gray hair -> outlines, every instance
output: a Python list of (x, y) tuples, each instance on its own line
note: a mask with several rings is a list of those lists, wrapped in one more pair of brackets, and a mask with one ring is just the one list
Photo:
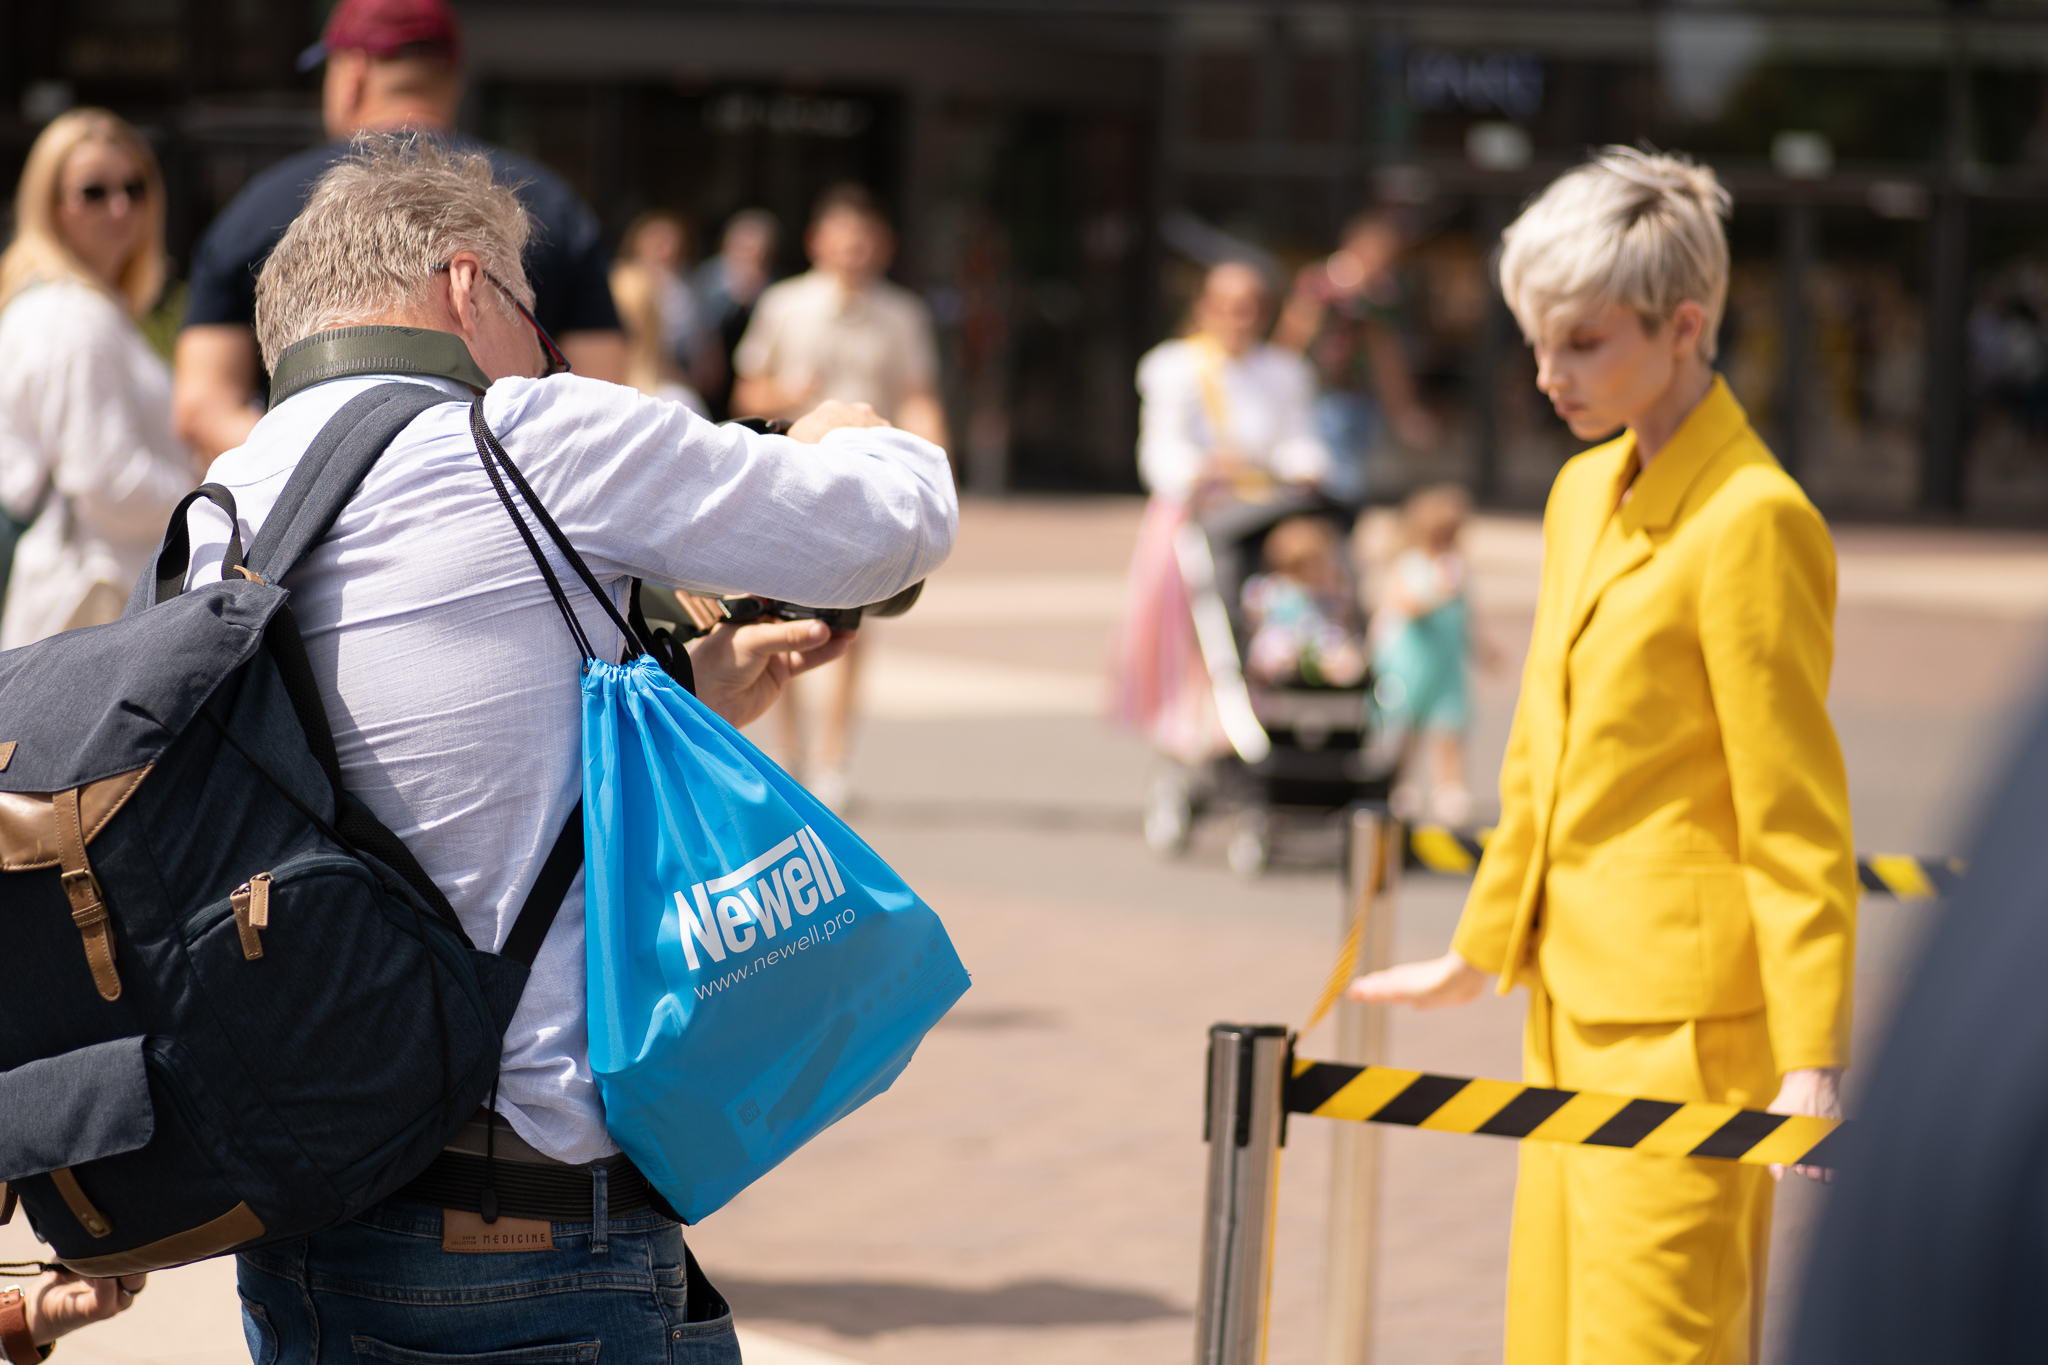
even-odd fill
[(1504, 296), (1526, 337), (1533, 342), (1558, 337), (1586, 313), (1606, 303), (1618, 303), (1636, 311), (1652, 334), (1685, 299), (1699, 303), (1706, 317), (1697, 353), (1712, 361), (1728, 286), (1729, 252), (1722, 222), (1730, 213), (1731, 199), (1711, 170), (1682, 157), (1612, 145), (1552, 183), (1504, 232), (1499, 274)]
[[(348, 155), (318, 179), (304, 208), (267, 259), (257, 279), (255, 324), (266, 370), (286, 347), (318, 332), (417, 309), (428, 293), (434, 273), (457, 252), (470, 251), (530, 309), (534, 298), (520, 261), (533, 227), (513, 188), (499, 183), (486, 154), (455, 150), (418, 133), (356, 134)], [(509, 311), (497, 289), (484, 292)]]

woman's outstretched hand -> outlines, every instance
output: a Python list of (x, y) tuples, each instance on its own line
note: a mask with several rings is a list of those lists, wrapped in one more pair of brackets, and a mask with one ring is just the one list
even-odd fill
[(736, 728), (746, 726), (768, 710), (792, 677), (843, 656), (855, 637), (853, 632), (834, 632), (818, 620), (720, 625), (689, 647), (698, 696), (704, 704)]
[(1398, 965), (1354, 979), (1346, 992), (1351, 999), (1369, 1004), (1409, 1004), (1421, 1010), (1465, 1004), (1479, 995), (1487, 976), (1453, 951), (1438, 958)]
[[(1837, 1119), (1843, 1117), (1840, 1093), (1841, 1070), (1837, 1068), (1802, 1068), (1785, 1072), (1778, 1095), (1768, 1109), (1770, 1113)], [(1830, 1183), (1834, 1173), (1827, 1168), (1799, 1165), (1794, 1170), (1810, 1179)], [(1781, 1180), (1785, 1170), (1784, 1165), (1773, 1163), (1767, 1166), (1774, 1180)]]

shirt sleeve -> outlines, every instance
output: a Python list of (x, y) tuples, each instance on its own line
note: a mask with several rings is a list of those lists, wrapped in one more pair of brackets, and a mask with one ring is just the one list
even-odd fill
[(557, 202), (550, 203), (538, 218), (544, 237), (530, 249), (537, 318), (552, 337), (579, 331), (617, 331), (621, 327), (609, 286), (610, 259), (596, 216), (564, 186)]
[(184, 315), (180, 326), (239, 324), (253, 327), (255, 274), (260, 257), (253, 258), (238, 246), (233, 204), (209, 228), (194, 251), (190, 266)]
[(1207, 459), (1207, 452), (1197, 439), (1200, 400), (1195, 373), (1184, 348), (1169, 343), (1150, 352), (1140, 363), (1136, 384), (1141, 397), (1138, 459), (1140, 476), (1148, 490), (1156, 496), (1178, 500), (1186, 498)]
[(750, 320), (733, 354), (733, 372), (742, 379), (773, 375), (779, 358), (779, 342), (785, 295), (780, 286), (771, 286), (760, 295)]
[(37, 396), (35, 419), (52, 486), (66, 501), (80, 529), (116, 545), (147, 544), (159, 538), (174, 504), (198, 482), (186, 451), (171, 436), (163, 414), (149, 411), (131, 371), (141, 358), (121, 331), (129, 325), (110, 305), (93, 299), (87, 307), (70, 308), (46, 330), (45, 379)]
[(1740, 859), (1745, 870), (1773, 1050), (1780, 1070), (1847, 1065), (1854, 962), (1856, 875), (1845, 766), (1826, 706), (1833, 651), (1835, 560), (1825, 523), (1805, 499), (1789, 486), (1740, 511), (1720, 532), (1701, 589), (1699, 634), (1732, 787)]
[(684, 407), (617, 386), (565, 375), (545, 380), (501, 380), (486, 395), (486, 413), (571, 538), (601, 574), (631, 576), (703, 593), (750, 592), (819, 607), (863, 605), (885, 599), (931, 573), (951, 552), (959, 514), (950, 465), (941, 448), (894, 428), (840, 429), (814, 445), (710, 422)]
[(1316, 429), (1313, 415), (1314, 383), (1311, 367), (1299, 357), (1268, 347), (1267, 356), (1273, 370), (1273, 390), (1277, 409), (1277, 437), (1272, 454), (1274, 472), (1284, 480), (1319, 483), (1330, 475), (1332, 460)]
[(1499, 782), (1501, 816), (1480, 860), (1452, 945), (1454, 951), (1480, 970), (1499, 975), (1499, 991), (1510, 991), (1523, 964), (1509, 960), (1522, 899), (1537, 850), (1536, 815), (1532, 773), (1530, 734), (1536, 700), (1531, 681), (1540, 645), (1556, 627), (1552, 624), (1564, 595), (1556, 578), (1560, 557), (1552, 537), (1561, 504), (1576, 495), (1575, 467), (1568, 464), (1554, 485), (1544, 523), (1544, 548), (1538, 606)]
[(1503, 993), (1513, 985), (1519, 965), (1507, 959), (1535, 846), (1534, 802), (1529, 771), (1526, 668), (1522, 701), (1518, 702), (1500, 776), (1501, 818), (1486, 845), (1452, 943), (1453, 950), (1479, 970), (1499, 975)]

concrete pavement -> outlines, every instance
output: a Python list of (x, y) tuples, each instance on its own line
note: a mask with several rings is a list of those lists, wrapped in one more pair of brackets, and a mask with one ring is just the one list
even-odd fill
[[(1213, 1020), (1299, 1021), (1328, 970), (1338, 905), (1327, 841), (1251, 885), (1228, 874), (1213, 830), (1180, 863), (1159, 864), (1138, 841), (1137, 806), (1150, 756), (1095, 722), (1120, 575), (1137, 524), (1134, 500), (1022, 500), (966, 507), (960, 551), (913, 614), (875, 629), (866, 686), (871, 716), (856, 755), (857, 827), (946, 917), (977, 984), (892, 1091), (824, 1136), (692, 1234), (700, 1259), (740, 1309), (753, 1365), (825, 1365), (792, 1350), (892, 1365), (963, 1362), (1175, 1362), (1188, 1358), (1202, 1189), (1201, 1101), (1203, 1033)], [(1948, 853), (2013, 709), (2028, 692), (2048, 610), (2048, 537), (1849, 528), (1838, 531), (1844, 571), (1834, 711), (1848, 756), (1862, 847)], [(1398, 1130), (1388, 1133), (1380, 1359), (1405, 1363), (1497, 1360), (1514, 1145), (1497, 1140)], [(66, 1341), (72, 1362), (242, 1360), (230, 1264), (218, 1262), (160, 1275), (131, 1315)], [(1505, 658), (1479, 681), (1475, 785), (1489, 785), (1504, 739), (1541, 544), (1533, 519), (1482, 519), (1471, 543), (1482, 626)], [(1284, 1365), (1315, 1359), (1329, 1125), (1294, 1123), (1282, 1174), (1271, 1361)], [(1521, 1002), (1490, 998), (1463, 1010), (1396, 1017), (1394, 1061), (1462, 1074), (1516, 1075)], [(1860, 1035), (1869, 1038), (1926, 912), (1868, 901), (1859, 958)], [(1458, 915), (1459, 885), (1414, 878), (1403, 896), (1399, 952), (1440, 952)], [(1772, 1290), (1775, 1333), (1818, 1191), (1786, 1183)], [(0, 1231), (0, 1257), (28, 1254), (20, 1221)]]

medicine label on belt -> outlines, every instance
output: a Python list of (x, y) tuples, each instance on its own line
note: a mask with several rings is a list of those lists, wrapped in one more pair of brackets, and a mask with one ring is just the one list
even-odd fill
[(486, 1223), (480, 1213), (444, 1208), (442, 1251), (461, 1253), (512, 1253), (554, 1249), (551, 1221), (500, 1216), (494, 1223)]

